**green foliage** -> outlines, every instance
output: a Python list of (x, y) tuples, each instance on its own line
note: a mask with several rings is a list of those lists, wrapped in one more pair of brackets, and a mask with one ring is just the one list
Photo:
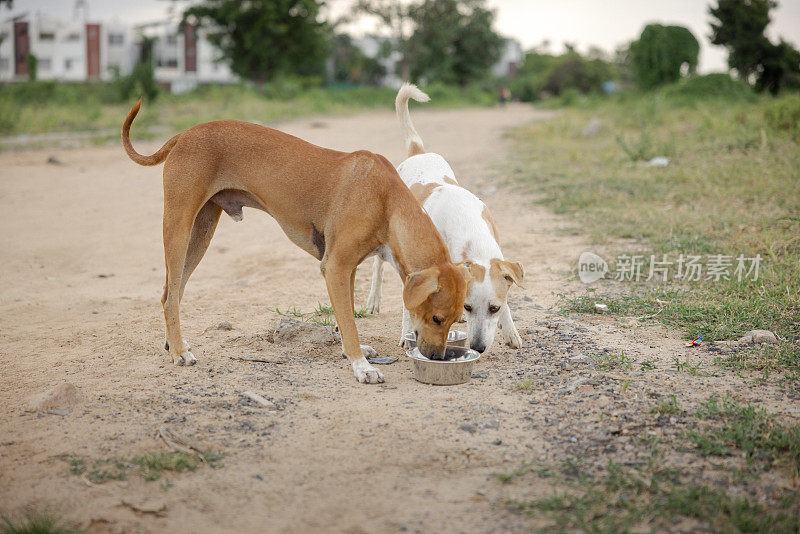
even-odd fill
[(759, 464), (768, 469), (774, 462), (783, 462), (795, 477), (800, 474), (800, 425), (784, 426), (776, 422), (774, 418), (763, 409), (750, 405), (739, 405), (734, 399), (727, 397), (720, 402), (718, 396), (713, 396), (703, 404), (696, 414), (698, 418), (712, 420), (713, 424), (702, 430), (693, 430), (688, 433), (689, 440), (694, 444), (701, 455), (727, 456), (733, 454), (735, 449), (741, 451), (750, 464)]
[[(556, 212), (571, 215), (582, 230), (598, 243), (640, 242), (644, 257), (667, 255), (672, 262), (682, 254), (708, 255), (721, 254), (754, 258), (758, 253), (762, 259), (757, 282), (747, 278), (682, 284), (670, 279), (662, 286), (627, 284), (625, 289), (604, 296), (590, 290), (569, 300), (568, 308), (593, 314), (595, 302), (605, 302), (611, 311), (662, 322), (682, 329), (690, 340), (701, 333), (707, 341), (737, 339), (747, 331), (759, 328), (775, 332), (782, 340), (778, 348), (753, 359), (763, 368), (793, 372), (800, 371), (800, 206), (800, 182), (796, 179), (800, 158), (796, 141), (765, 119), (765, 113), (777, 120), (785, 111), (764, 111), (780, 104), (767, 99), (696, 98), (689, 107), (686, 98), (675, 100), (658, 90), (647, 95), (625, 94), (598, 102), (590, 109), (568, 109), (557, 118), (518, 131), (518, 155), (512, 171)], [(666, 169), (633, 164), (614, 138), (621, 137), (631, 148), (643, 134), (650, 140), (647, 155), (660, 155), (661, 149), (672, 151), (672, 160)], [(602, 121), (609, 134), (583, 138), (580, 133), (594, 116)]]
[(763, 108), (764, 119), (767, 125), (774, 130), (788, 133), (796, 140), (800, 140), (800, 95), (789, 95), (784, 97), (778, 98), (766, 104)]
[(715, 487), (682, 480), (677, 472), (667, 469), (646, 471), (625, 467), (609, 462), (606, 470), (594, 476), (585, 474), (573, 476), (574, 468), (569, 466), (561, 471), (567, 478), (564, 482), (570, 490), (554, 492), (552, 496), (527, 500), (510, 500), (506, 502), (509, 507), (535, 517), (547, 516), (556, 523), (556, 527), (546, 531), (568, 532), (576, 529), (587, 532), (617, 533), (634, 531), (672, 531), (681, 517), (694, 519), (716, 532), (791, 533), (800, 529), (797, 492), (789, 492), (784, 500), (776, 507), (763, 506), (742, 496), (733, 497)]
[(709, 14), (717, 20), (709, 24), (712, 31), (711, 44), (724, 46), (729, 50), (728, 65), (736, 70), (741, 79), (747, 80), (751, 74), (755, 74), (758, 69), (762, 52), (768, 42), (764, 34), (766, 28), (770, 21), (770, 10), (778, 5), (774, 0), (718, 0), (716, 7), (710, 5)]
[(38, 60), (34, 54), (28, 53), (26, 57), (26, 61), (29, 81), (35, 82), (38, 77)]
[(576, 100), (579, 94), (601, 93), (603, 83), (616, 77), (616, 69), (612, 63), (601, 57), (584, 57), (571, 48), (565, 54), (558, 56), (529, 52), (526, 57), (515, 78), (510, 81), (510, 89), (515, 96), (523, 101), (537, 101), (543, 93), (561, 96), (564, 105), (569, 105)]
[(717, 20), (710, 23), (712, 32), (711, 39), (712, 44), (725, 46), (729, 52), (728, 65), (737, 71), (740, 79), (748, 81), (755, 77), (755, 86), (758, 91), (768, 91), (775, 95), (785, 88), (800, 88), (800, 52), (782, 39), (775, 45), (765, 36), (765, 31), (770, 22), (770, 12), (778, 3), (774, 0), (718, 0), (717, 5), (709, 7), (709, 14)]
[(656, 414), (667, 414), (671, 415), (680, 414), (685, 410), (680, 409), (675, 395), (673, 394), (668, 398), (661, 400), (658, 405), (651, 409), (651, 413)]
[(111, 457), (92, 460), (77, 456), (65, 456), (59, 457), (70, 465), (70, 473), (84, 477), (92, 483), (98, 484), (111, 480), (126, 480), (129, 472), (137, 472), (146, 482), (159, 480), (165, 471), (178, 472), (195, 470), (203, 464), (213, 468), (223, 467), (221, 461), (225, 454), (216, 451), (210, 450), (202, 453), (190, 454), (180, 451), (158, 452), (148, 452), (135, 456), (129, 460), (124, 457)]
[(320, 74), (323, 70), (327, 49), (325, 24), (317, 20), (321, 5), (317, 0), (204, 0), (183, 12), (183, 24), (197, 25), (206, 29), (206, 36), (211, 43), (219, 48), (235, 73), (245, 78), (262, 83), (283, 74), (306, 75)]
[(705, 75), (695, 75), (684, 78), (676, 83), (665, 86), (661, 89), (662, 94), (671, 101), (687, 103), (692, 105), (701, 102), (705, 99), (726, 100), (742, 102), (754, 102), (757, 98), (751, 87), (743, 81), (734, 79), (730, 75), (723, 73), (714, 73)]
[(76, 527), (53, 512), (49, 511), (39, 511), (29, 510), (20, 518), (13, 518), (0, 513), (0, 534), (76, 534), (82, 532)]
[(142, 97), (151, 102), (155, 100), (160, 94), (160, 89), (155, 79), (153, 65), (151, 60), (136, 62), (132, 72), (128, 76), (120, 77), (117, 70), (114, 77), (114, 84), (116, 87), (121, 101), (126, 101), (137, 98)]
[(665, 26), (658, 24), (648, 24), (643, 30), (639, 39), (630, 44), (630, 60), (634, 75), (640, 88), (649, 89), (680, 80), (682, 66), (687, 64), (689, 73), (693, 73), (697, 67), (699, 52), (699, 43), (692, 33), (686, 28), (679, 26)]
[(492, 66), (499, 57), (503, 40), (492, 28), (495, 15), (493, 11), (485, 7), (485, 0), (426, 0), (411, 8), (410, 15), (415, 29), (408, 42), (409, 53), (412, 58), (411, 73), (415, 79), (465, 86), (488, 75)]
[(345, 34), (338, 34), (333, 39), (334, 43), (333, 52), (331, 58), (334, 65), (333, 81), (339, 83), (344, 82), (358, 84), (378, 85), (380, 81), (386, 73), (385, 67), (375, 58), (368, 57), (357, 47), (353, 45), (351, 37)]

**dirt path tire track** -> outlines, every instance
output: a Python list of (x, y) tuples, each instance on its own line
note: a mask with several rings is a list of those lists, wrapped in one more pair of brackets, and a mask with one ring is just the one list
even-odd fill
[[(575, 399), (562, 391), (590, 370), (562, 371), (559, 364), (570, 355), (625, 349), (631, 356), (665, 362), (686, 350), (677, 335), (657, 327), (632, 332), (605, 316), (582, 321), (549, 317), (556, 293), (575, 287), (570, 271), (580, 252), (588, 248), (582, 238), (563, 232), (568, 225), (507, 184), (501, 172), (506, 158), (503, 130), (547, 117), (529, 107), (512, 105), (506, 108), (442, 111), (415, 106), (411, 112), (428, 149), (446, 156), (461, 183), (482, 197), (494, 213), (506, 258), (525, 264), (526, 290), (512, 290), (510, 304), (525, 345), (517, 352), (496, 344), (477, 367), (478, 378), (463, 386), (440, 388), (414, 383), (406, 360), (384, 368), (388, 383), (378, 386), (358, 385), (337, 347), (288, 347), (269, 343), (267, 334), (278, 316), (268, 308), (311, 310), (328, 299), (316, 261), (290, 243), (272, 219), (250, 210), (240, 224), (224, 217), (207, 254), (188, 284), (182, 307), (184, 332), (200, 362), (194, 368), (173, 367), (163, 349), (163, 322), (159, 298), (163, 282), (160, 170), (134, 166), (118, 146), (62, 151), (0, 154), (0, 247), (4, 252), (0, 314), (0, 510), (14, 510), (29, 504), (53, 506), (95, 532), (311, 531), (358, 532), (509, 532), (546, 524), (511, 513), (501, 502), (523, 490), (502, 486), (492, 476), (534, 458), (556, 458), (607, 445), (584, 439), (594, 428), (599, 411), (607, 411), (622, 424), (653, 403), (646, 391), (674, 389), (674, 377), (649, 373), (623, 397), (615, 380), (601, 376)], [(164, 449), (154, 433), (164, 423), (226, 453), (225, 467), (171, 476), (169, 490), (136, 478), (89, 487), (57, 456), (74, 454), (96, 459)], [(392, 112), (378, 112), (351, 117), (307, 119), (281, 125), (281, 129), (321, 145), (346, 150), (371, 149), (398, 163), (403, 159), (402, 140)], [(383, 354), (399, 355), (400, 280), (390, 272), (385, 279), (382, 314), (357, 321), (362, 339)], [(66, 379), (79, 387), (85, 401), (66, 416), (26, 414), (26, 398)], [(148, 499), (167, 505), (162, 516), (138, 513), (120, 502)], [(252, 390), (276, 402), (280, 409), (260, 409), (242, 400), (244, 390)], [(542, 376), (544, 386), (530, 395), (514, 392), (515, 383), (531, 376)], [(369, 264), (358, 269), (356, 299), (363, 304), (369, 288)], [(253, 354), (287, 361), (281, 365), (235, 361), (225, 356)], [(48, 154), (55, 153), (65, 166), (46, 165)], [(157, 143), (134, 142), (143, 154)], [(215, 328), (222, 320), (233, 323), (231, 332)], [(544, 486), (524, 489), (525, 494), (547, 493)]]

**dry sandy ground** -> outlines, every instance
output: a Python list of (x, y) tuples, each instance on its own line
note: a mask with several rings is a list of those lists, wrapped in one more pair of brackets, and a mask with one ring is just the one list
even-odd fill
[[(504, 129), (547, 117), (529, 107), (443, 111), (415, 107), (412, 113), (428, 149), (445, 155), (462, 183), (487, 201), (497, 220), (506, 257), (526, 265), (525, 290), (513, 289), (510, 301), (525, 346), (519, 352), (496, 344), (479, 362), (472, 383), (451, 388), (416, 384), (406, 358), (383, 369), (388, 382), (377, 386), (359, 385), (337, 346), (289, 346), (271, 343), (268, 335), (278, 317), (272, 308), (309, 310), (329, 300), (315, 260), (291, 244), (271, 218), (251, 210), (239, 224), (224, 216), (206, 256), (189, 283), (182, 306), (184, 333), (200, 363), (191, 368), (174, 367), (163, 347), (160, 168), (142, 168), (129, 161), (119, 146), (0, 154), (0, 277), (0, 510), (15, 511), (29, 505), (54, 508), (94, 532), (206, 532), (227, 530), (273, 532), (507, 532), (547, 525), (547, 520), (514, 514), (503, 502), (510, 497), (548, 493), (547, 485), (502, 485), (492, 474), (511, 471), (525, 461), (592, 455), (604, 464), (606, 455), (635, 463), (640, 452), (623, 429), (646, 417), (656, 397), (675, 392), (690, 405), (713, 391), (736, 391), (743, 399), (758, 399), (775, 412), (786, 406), (787, 392), (773, 386), (751, 391), (743, 378), (676, 376), (670, 362), (688, 353), (677, 333), (655, 326), (641, 328), (604, 316), (564, 318), (552, 314), (558, 293), (579, 287), (571, 270), (587, 243), (565, 231), (565, 223), (504, 182)], [(166, 475), (172, 487), (136, 477), (94, 485), (71, 473), (61, 455), (79, 455), (89, 460), (167, 450), (155, 436), (161, 425), (193, 437), (226, 455), (220, 468)], [(284, 130), (321, 145), (344, 150), (371, 149), (399, 164), (404, 154), (393, 113), (377, 112), (353, 117), (310, 119), (280, 125)], [(400, 322), (400, 280), (387, 270), (382, 314), (357, 320), (362, 339), (384, 355), (403, 356), (396, 345)], [(561, 367), (567, 357), (624, 351), (636, 362), (651, 358), (658, 369), (632, 372), (628, 383), (588, 366)], [(26, 413), (27, 399), (65, 380), (79, 388), (83, 400), (64, 415)], [(364, 303), (369, 287), (369, 265), (363, 265), (356, 280), (357, 302)], [(273, 409), (260, 408), (240, 395), (250, 389), (275, 402)], [(542, 385), (522, 393), (514, 385), (534, 375)], [(283, 363), (253, 363), (230, 358), (248, 354)], [(160, 510), (159, 514), (137, 512), (124, 503)], [(136, 146), (143, 153), (159, 145), (139, 141)], [(216, 328), (224, 320), (233, 324), (230, 332)], [(45, 163), (53, 153), (64, 165)]]

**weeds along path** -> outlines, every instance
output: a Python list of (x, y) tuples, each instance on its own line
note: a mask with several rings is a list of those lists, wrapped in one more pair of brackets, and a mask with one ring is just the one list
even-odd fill
[[(160, 169), (139, 168), (117, 147), (0, 154), (0, 249), (4, 250), (0, 310), (0, 511), (14, 513), (29, 505), (54, 510), (89, 530), (103, 532), (309, 532), (509, 532), (554, 525), (549, 516), (519, 514), (532, 499), (550, 496), (562, 478), (547, 475), (571, 464), (563, 476), (600, 473), (610, 460), (622, 466), (673, 465), (689, 480), (733, 486), (712, 460), (678, 450), (682, 432), (698, 425), (689, 411), (713, 394), (731, 392), (787, 417), (787, 391), (773, 383), (758, 385), (748, 376), (691, 374), (674, 367), (674, 358), (707, 364), (714, 355), (686, 348), (678, 334), (656, 326), (634, 326), (611, 317), (561, 317), (553, 312), (559, 293), (576, 290), (573, 266), (588, 244), (562, 221), (506, 182), (504, 173), (509, 163), (503, 131), (548, 116), (525, 105), (505, 108), (437, 111), (414, 105), (412, 115), (427, 149), (445, 155), (461, 183), (483, 198), (495, 215), (505, 256), (525, 266), (525, 290), (513, 289), (509, 300), (525, 347), (513, 351), (497, 344), (482, 358), (469, 385), (436, 388), (414, 382), (406, 359), (383, 368), (388, 382), (379, 386), (358, 385), (338, 346), (315, 347), (272, 344), (268, 336), (278, 316), (271, 310), (293, 308), (307, 312), (328, 301), (317, 262), (290, 243), (272, 219), (251, 210), (240, 224), (224, 217), (206, 256), (188, 284), (182, 307), (184, 332), (200, 362), (192, 368), (173, 367), (163, 349)], [(320, 145), (346, 150), (371, 149), (398, 163), (403, 160), (402, 139), (393, 113), (379, 112), (350, 117), (299, 120), (280, 128)], [(386, 272), (382, 314), (357, 320), (361, 337), (384, 355), (402, 356), (397, 346), (401, 316), (401, 283), (396, 275)], [(66, 380), (76, 386), (83, 399), (73, 408), (41, 415), (25, 412), (29, 397)], [(164, 454), (167, 449), (157, 435), (161, 427), (195, 439), (215, 453), (205, 465)], [(365, 302), (369, 287), (370, 265), (363, 265), (356, 279), (357, 302)], [(246, 390), (261, 394), (271, 404), (264, 408), (242, 396)], [(676, 409), (666, 403), (665, 416), (650, 410), (675, 394)], [(771, 488), (791, 484), (782, 471), (776, 471)], [(747, 492), (772, 498), (766, 489), (754, 484)], [(158, 144), (137, 142), (139, 151), (155, 150)], [(267, 362), (231, 359), (251, 355)], [(63, 164), (47, 164), (50, 154)]]

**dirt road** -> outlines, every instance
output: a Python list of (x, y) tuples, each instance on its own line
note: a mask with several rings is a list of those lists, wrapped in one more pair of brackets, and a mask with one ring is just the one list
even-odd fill
[[(418, 105), (411, 112), (428, 149), (445, 155), (461, 183), (481, 196), (494, 212), (506, 258), (525, 264), (525, 290), (512, 289), (510, 304), (525, 345), (519, 352), (496, 344), (480, 361), (472, 383), (454, 387), (431, 387), (414, 382), (406, 359), (382, 368), (388, 381), (380, 386), (358, 385), (338, 346), (290, 346), (272, 343), (268, 335), (278, 317), (273, 308), (309, 311), (329, 300), (315, 260), (289, 242), (272, 218), (251, 210), (239, 224), (224, 216), (208, 253), (188, 284), (182, 307), (184, 333), (200, 363), (191, 368), (174, 367), (163, 347), (164, 332), (160, 298), (163, 281), (160, 169), (137, 167), (118, 146), (61, 151), (42, 151), (0, 154), (0, 248), (3, 252), (0, 323), (0, 510), (13, 511), (29, 505), (54, 508), (92, 531), (127, 532), (310, 532), (505, 532), (545, 525), (546, 520), (515, 515), (502, 502), (519, 494), (546, 494), (549, 487), (504, 486), (491, 475), (510, 471), (530, 459), (557, 459), (599, 450), (622, 437), (608, 434), (600, 425), (623, 425), (648, 412), (654, 391), (666, 394), (677, 388), (675, 377), (662, 371), (641, 371), (624, 388), (616, 378), (587, 367), (561, 369), (566, 357), (624, 351), (635, 360), (651, 359), (663, 368), (687, 351), (676, 334), (660, 328), (632, 329), (610, 318), (566, 319), (551, 315), (557, 294), (575, 286), (572, 269), (580, 252), (590, 248), (579, 238), (564, 231), (566, 224), (505, 183), (503, 130), (545, 117), (527, 106), (474, 110), (430, 111)], [(224, 453), (223, 466), (163, 476), (160, 482), (148, 482), (137, 476), (97, 483), (72, 473), (64, 457), (81, 457), (87, 463), (167, 449), (155, 434), (164, 425)], [(403, 157), (400, 133), (392, 113), (378, 112), (354, 117), (311, 119), (280, 125), (284, 130), (321, 145), (344, 150), (370, 149), (399, 164)], [(382, 314), (357, 320), (362, 339), (384, 355), (402, 355), (396, 345), (400, 323), (400, 280), (387, 271)], [(66, 380), (76, 386), (83, 400), (66, 413), (40, 414), (25, 412), (29, 397)], [(689, 401), (713, 386), (722, 391), (742, 385), (696, 377)], [(357, 302), (364, 303), (369, 287), (369, 265), (363, 265), (356, 280)], [(273, 401), (271, 409), (257, 406), (240, 395), (250, 389)], [(520, 393), (514, 385), (532, 376), (542, 377), (541, 388)], [(251, 354), (277, 363), (246, 362), (229, 358)], [(613, 449), (618, 457), (638, 455), (621, 444)], [(141, 141), (134, 143), (142, 153), (159, 146)], [(62, 164), (45, 163), (52, 153)], [(217, 328), (227, 320), (232, 330)]]

